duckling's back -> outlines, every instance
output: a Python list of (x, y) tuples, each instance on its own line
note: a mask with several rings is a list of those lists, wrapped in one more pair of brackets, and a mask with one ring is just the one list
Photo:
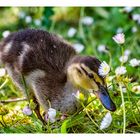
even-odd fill
[(21, 72), (25, 74), (38, 68), (46, 71), (47, 72), (62, 72), (68, 60), (75, 55), (75, 50), (67, 43), (60, 37), (57, 36), (53, 34), (48, 33), (47, 31), (31, 29), (28, 29), (14, 33), (10, 35), (5, 39), (2, 42), (0, 46), (1, 60), (4, 63), (14, 63), (19, 68)]

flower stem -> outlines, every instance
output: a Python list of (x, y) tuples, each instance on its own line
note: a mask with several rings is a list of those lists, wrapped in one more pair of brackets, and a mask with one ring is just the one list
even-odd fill
[(125, 134), (126, 120), (125, 107), (125, 103), (123, 93), (121, 84), (119, 84), (119, 85), (121, 96), (123, 109), (123, 134)]

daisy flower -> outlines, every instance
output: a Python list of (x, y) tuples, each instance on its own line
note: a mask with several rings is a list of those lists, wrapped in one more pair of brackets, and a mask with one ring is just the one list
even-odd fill
[(100, 64), (98, 72), (100, 76), (104, 76), (103, 77), (107, 75), (108, 74), (110, 70), (110, 66), (104, 61)]
[(108, 128), (111, 124), (112, 120), (112, 116), (111, 116), (110, 112), (108, 112), (103, 119), (100, 126), (100, 130), (102, 130)]
[(102, 53), (107, 51), (106, 48), (106, 46), (104, 45), (99, 45), (97, 49), (99, 53), (100, 51)]
[(77, 30), (75, 28), (71, 27), (68, 31), (67, 35), (69, 36), (67, 37), (72, 37), (76, 34)]
[(32, 22), (32, 17), (30, 16), (26, 16), (25, 19), (25, 21), (27, 24)]
[(131, 33), (134, 33), (138, 31), (137, 27), (133, 26), (135, 27), (132, 27), (131, 31), (133, 32)]
[(89, 25), (88, 26), (93, 24), (94, 20), (92, 17), (88, 16), (85, 16), (87, 17), (83, 17), (81, 20), (81, 23), (85, 25)]
[(36, 26), (40, 26), (41, 24), (41, 20), (37, 19), (36, 20), (35, 18), (34, 23)]
[(123, 28), (119, 27), (116, 32), (118, 33), (118, 34), (123, 32)]
[(56, 120), (55, 116), (56, 118), (56, 110), (52, 108), (49, 108), (47, 113), (46, 113), (44, 118), (47, 123), (48, 119), (51, 123), (54, 123)]
[(125, 40), (125, 35), (123, 33), (120, 33), (116, 34), (116, 35), (112, 37), (114, 41), (118, 44), (124, 44)]
[(119, 58), (120, 62), (125, 63), (127, 62), (128, 58), (128, 57), (129, 56), (125, 55), (123, 56), (122, 56)]
[(132, 18), (134, 21), (138, 21), (140, 18), (140, 14), (134, 14), (133, 13)]
[(138, 86), (134, 86), (132, 89), (133, 92), (140, 93), (140, 85), (136, 85)]
[(132, 67), (136, 67), (140, 65), (140, 60), (138, 60), (135, 58), (130, 60), (130, 64)]
[(115, 71), (116, 75), (122, 75), (126, 73), (127, 72), (126, 67), (122, 66), (118, 67), (117, 67)]
[(73, 44), (73, 47), (76, 51), (77, 52), (79, 53), (83, 51), (85, 47), (83, 47), (85, 46), (79, 43), (75, 43), (77, 44)]
[(21, 111), (26, 115), (29, 116), (32, 114), (32, 111), (29, 106), (28, 106), (24, 107), (25, 108)]
[(128, 49), (127, 48), (124, 52), (125, 57), (126, 56), (129, 56), (131, 53), (132, 52)]
[(9, 30), (5, 30), (2, 34), (2, 35), (5, 39), (10, 33), (10, 31)]
[(131, 7), (124, 7), (123, 10), (128, 13), (129, 13), (135, 8)]
[(5, 68), (0, 68), (0, 77), (3, 77), (6, 73), (6, 72)]

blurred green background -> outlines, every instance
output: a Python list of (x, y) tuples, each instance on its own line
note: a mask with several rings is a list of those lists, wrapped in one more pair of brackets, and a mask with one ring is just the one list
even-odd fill
[[(119, 47), (115, 47), (115, 43), (112, 39), (112, 36), (117, 33), (122, 32), (126, 35), (127, 40), (125, 44), (125, 48), (129, 48), (133, 50), (134, 47), (136, 51), (132, 51), (132, 55), (137, 56), (139, 55), (139, 48), (137, 47), (140, 43), (139, 38), (140, 19), (139, 21), (135, 19), (137, 17), (132, 17), (139, 13), (140, 13), (140, 8), (122, 7), (105, 7), (107, 8), (99, 7), (81, 7), (29, 7), (23, 8), (25, 7), (19, 8), (13, 7), (9, 8), (0, 8), (0, 38), (4, 34), (11, 32), (16, 31), (27, 28), (31, 28), (42, 29), (59, 34), (72, 43), (78, 43), (82, 44), (84, 48), (81, 53), (86, 54), (90, 54), (98, 56), (101, 59), (109, 60), (109, 57), (103, 53), (97, 51), (97, 47), (102, 44), (106, 46), (110, 50), (113, 55), (116, 61), (113, 62), (113, 66), (117, 66), (118, 62), (118, 58), (120, 49)], [(72, 32), (72, 34), (68, 33), (71, 28), (74, 28), (75, 31)], [(90, 19), (84, 19), (88, 21), (81, 22), (84, 17), (88, 18)]]

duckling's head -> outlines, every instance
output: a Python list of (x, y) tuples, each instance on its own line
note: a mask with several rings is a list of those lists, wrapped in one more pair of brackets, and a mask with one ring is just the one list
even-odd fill
[(116, 106), (115, 105), (111, 99), (108, 92), (107, 87), (105, 80), (105, 77), (103, 77), (98, 74), (98, 70), (100, 66), (101, 63), (97, 58), (89, 56), (77, 56), (72, 59), (67, 68), (67, 72), (68, 78), (70, 81), (75, 87), (84, 89), (90, 92), (96, 93), (95, 94), (100, 100), (106, 109), (111, 110), (109, 111), (114, 111), (116, 110)]

